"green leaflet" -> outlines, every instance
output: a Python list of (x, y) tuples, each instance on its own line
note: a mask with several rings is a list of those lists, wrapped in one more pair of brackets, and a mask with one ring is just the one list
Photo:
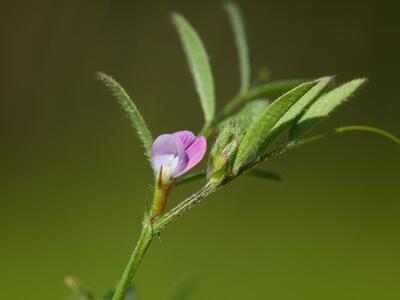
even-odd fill
[(321, 120), (325, 118), (339, 106), (344, 103), (366, 82), (366, 78), (362, 78), (353, 80), (342, 85), (323, 95), (314, 102), (308, 109), (291, 129), (289, 135), (291, 140), (297, 139), (309, 129)]
[(254, 100), (248, 103), (237, 113), (222, 123), (226, 125), (226, 122), (232, 121), (236, 123), (240, 129), (242, 131), (247, 129), (260, 115), (266, 108), (269, 104), (268, 100), (259, 99), (261, 100)]
[(290, 80), (281, 80), (263, 84), (256, 86), (246, 93), (243, 97), (246, 101), (262, 97), (268, 96), (274, 94), (278, 94), (286, 92), (305, 82), (305, 80), (297, 79), (292, 79)]
[(268, 136), (264, 141), (262, 147), (265, 149), (286, 129), (292, 125), (301, 115), (307, 107), (317, 99), (332, 80), (332, 77), (324, 77), (319, 79), (319, 82), (314, 86), (306, 93), (292, 106), (290, 108), (275, 125)]
[(318, 82), (314, 81), (301, 84), (280, 97), (267, 107), (255, 122), (249, 127), (240, 144), (238, 149), (233, 168), (234, 173), (239, 172), (240, 167), (255, 155), (261, 153), (263, 150), (262, 145), (270, 132), (275, 125), (280, 119), (290, 108), (296, 102), (309, 90)]
[(215, 93), (213, 77), (208, 57), (204, 46), (201, 40), (195, 31), (185, 18), (177, 13), (172, 14), (173, 21), (179, 34), (189, 65), (192, 75), (193, 75), (197, 92), (200, 98), (202, 108), (204, 113), (205, 120), (208, 124), (213, 120), (215, 113)]
[(272, 95), (276, 94), (280, 94), (288, 91), (292, 89), (300, 84), (304, 82), (304, 80), (285, 80), (281, 81), (271, 82), (266, 84), (262, 84), (254, 87), (250, 90), (242, 95), (236, 97), (232, 100), (226, 104), (226, 105), (222, 110), (217, 116), (216, 121), (219, 122), (225, 119), (234, 112), (244, 103), (254, 99), (261, 98)]
[(126, 112), (133, 125), (138, 135), (144, 146), (145, 150), (145, 154), (149, 160), (151, 160), (153, 139), (150, 131), (145, 121), (137, 107), (126, 92), (119, 83), (111, 77), (103, 73), (98, 73), (98, 77), (112, 92), (117, 99), (121, 106)]
[(240, 83), (240, 94), (246, 93), (249, 88), (250, 84), (250, 60), (248, 47), (245, 28), (243, 19), (240, 12), (239, 7), (234, 3), (230, 2), (225, 5), (225, 8), (228, 14), (233, 32), (238, 53), (239, 66), (241, 82)]

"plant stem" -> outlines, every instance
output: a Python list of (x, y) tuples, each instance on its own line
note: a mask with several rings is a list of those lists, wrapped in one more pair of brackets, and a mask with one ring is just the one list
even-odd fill
[(133, 252), (128, 263), (118, 284), (114, 295), (112, 300), (123, 300), (131, 284), (131, 282), (142, 259), (147, 249), (151, 242), (153, 237), (153, 233), (151, 225), (144, 223), (139, 239)]
[(222, 186), (220, 182), (214, 182), (210, 181), (206, 184), (198, 191), (166, 213), (159, 219), (153, 224), (153, 233), (155, 234), (159, 233), (168, 225), (174, 221), (201, 201)]

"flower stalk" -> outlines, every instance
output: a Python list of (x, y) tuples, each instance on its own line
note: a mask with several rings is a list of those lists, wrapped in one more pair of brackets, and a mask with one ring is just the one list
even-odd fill
[(156, 180), (153, 203), (151, 210), (151, 223), (154, 223), (158, 218), (161, 213), (165, 210), (167, 203), (168, 198), (175, 183), (175, 179), (163, 178), (163, 169), (161, 168), (158, 176)]

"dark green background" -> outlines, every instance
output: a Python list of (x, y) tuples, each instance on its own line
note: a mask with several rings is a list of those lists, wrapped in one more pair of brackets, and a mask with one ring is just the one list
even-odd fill
[[(202, 125), (202, 114), (178, 39), (169, 18), (171, 11), (183, 13), (196, 28), (206, 44), (215, 75), (219, 108), (236, 92), (238, 84), (236, 54), (229, 26), (219, 1), (3, 1), (0, 11), (0, 299), (24, 300), (65, 299), (69, 292), (62, 283), (64, 275), (75, 275), (96, 292), (103, 293), (117, 281), (137, 238), (144, 202), (149, 196), (152, 175), (133, 130), (109, 92), (95, 78), (95, 71), (106, 71), (122, 83), (136, 101), (155, 135), (183, 129), (197, 131)], [(160, 299), (172, 284), (186, 273), (200, 273), (200, 284), (193, 299), (272, 299), (276, 300), (323, 299), (400, 299), (400, 258), (399, 147), (380, 137), (356, 133), (331, 139), (293, 151), (269, 163), (269, 167), (284, 173), (285, 181), (281, 184), (241, 178), (223, 189), (169, 228), (152, 246), (138, 272), (135, 282), (144, 299)], [(346, 124), (364, 124), (381, 127), (399, 135), (399, 31), (398, 8), (387, 1), (242, 1), (240, 5), (247, 20), (254, 73), (260, 66), (269, 66), (273, 79), (317, 77), (336, 73), (340, 82), (359, 76), (369, 76), (370, 83), (357, 97), (314, 132)], [(177, 202), (197, 187), (193, 184), (176, 192), (171, 202)]]

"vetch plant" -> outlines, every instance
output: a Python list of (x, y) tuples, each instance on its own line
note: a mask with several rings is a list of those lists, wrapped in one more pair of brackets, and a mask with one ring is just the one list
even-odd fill
[[(238, 53), (240, 76), (240, 85), (237, 95), (220, 111), (216, 113), (215, 88), (210, 63), (204, 46), (199, 36), (186, 19), (178, 14), (173, 14), (172, 19), (181, 40), (200, 101), (204, 116), (204, 124), (198, 135), (186, 130), (161, 135), (154, 140), (150, 130), (135, 103), (121, 86), (111, 77), (103, 73), (98, 73), (98, 78), (112, 91), (127, 114), (144, 146), (145, 153), (154, 171), (154, 191), (152, 203), (145, 207), (141, 233), (137, 244), (115, 289), (102, 299), (137, 299), (131, 287), (132, 281), (142, 259), (154, 236), (159, 235), (165, 228), (214, 192), (242, 175), (275, 180), (280, 180), (279, 174), (268, 170), (257, 168), (261, 163), (278, 156), (291, 149), (323, 139), (330, 136), (353, 131), (363, 131), (378, 134), (400, 145), (400, 138), (381, 129), (360, 125), (352, 125), (335, 128), (328, 132), (308, 137), (303, 137), (309, 130), (356, 94), (368, 81), (364, 78), (355, 79), (335, 87), (333, 76), (322, 77), (314, 80), (288, 80), (269, 82), (263, 76), (251, 82), (251, 77), (249, 53), (243, 20), (237, 6), (231, 2), (225, 6), (233, 31)], [(170, 210), (166, 210), (169, 196), (174, 188), (194, 180), (203, 180), (201, 187), (190, 196), (180, 202)], [(66, 281), (82, 299), (96, 299), (93, 295), (70, 278)], [(206, 155), (209, 148), (208, 163), (206, 169), (195, 173), (189, 173)], [(288, 138), (280, 138), (288, 131)], [(281, 143), (277, 145), (278, 138)]]

